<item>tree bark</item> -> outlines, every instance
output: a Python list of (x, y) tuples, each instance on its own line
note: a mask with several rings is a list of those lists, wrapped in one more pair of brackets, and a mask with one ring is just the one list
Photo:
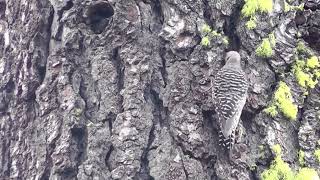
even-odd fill
[[(247, 19), (241, 16), (242, 0), (193, 0), (111, 0), (107, 1), (75, 0), (0, 0), (0, 151), (0, 179), (29, 179), (54, 180), (77, 179), (82, 180), (111, 179), (171, 180), (257, 179), (263, 171), (268, 168), (273, 158), (271, 147), (279, 143), (282, 148), (282, 157), (294, 169), (299, 169), (298, 152), (302, 149), (305, 153), (305, 165), (319, 171), (320, 163), (313, 154), (315, 150), (320, 148), (320, 85), (310, 88), (306, 97), (297, 82), (292, 69), (297, 41), (303, 41), (316, 56), (320, 54), (320, 2), (306, 3), (302, 11), (283, 12), (284, 2), (274, 1), (273, 10), (271, 14), (257, 13), (257, 26), (253, 31), (246, 28)], [(227, 50), (235, 50), (240, 52), (244, 69), (250, 83), (247, 101), (241, 117), (239, 129), (242, 133), (230, 155), (218, 145), (218, 128), (211, 96), (211, 79), (224, 62), (224, 55)], [(290, 88), (295, 102), (299, 107), (297, 119), (292, 122), (280, 114), (272, 118), (263, 111), (271, 102), (279, 81), (285, 81)], [(254, 51), (264, 38), (274, 32), (276, 43), (273, 56), (269, 58), (259, 58)], [(201, 29), (205, 23), (213, 29), (230, 40), (227, 45), (219, 38), (211, 39), (209, 47), (201, 45), (202, 34)], [(292, 4), (300, 3), (296, 0)]]

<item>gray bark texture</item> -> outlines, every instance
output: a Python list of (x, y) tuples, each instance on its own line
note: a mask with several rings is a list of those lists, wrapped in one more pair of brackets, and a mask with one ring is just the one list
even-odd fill
[[(274, 0), (272, 13), (256, 13), (257, 28), (250, 30), (245, 27), (247, 20), (240, 15), (244, 0), (111, 0), (107, 1), (75, 0), (0, 0), (0, 179), (73, 180), (127, 179), (142, 180), (204, 180), (227, 179), (259, 179), (262, 172), (269, 167), (274, 157), (270, 147), (280, 143), (282, 150), (282, 158), (295, 170), (299, 169), (298, 152), (302, 149), (305, 153), (305, 166), (320, 170), (320, 165), (313, 153), (320, 145), (320, 89), (319, 82), (305, 97), (291, 70), (294, 60), (293, 56), (298, 40), (304, 42), (313, 53), (320, 56), (320, 3), (316, 0), (306, 3), (302, 11), (283, 12), (284, 1)], [(243, 67), (250, 83), (247, 101), (242, 114), (239, 129), (242, 133), (229, 156), (218, 144), (218, 131), (210, 89), (212, 78), (217, 70), (223, 66), (225, 53), (229, 50), (236, 50), (241, 54)], [(285, 81), (291, 89), (295, 104), (299, 106), (297, 119), (291, 122), (280, 113), (273, 119), (263, 111), (271, 102), (279, 81)], [(272, 32), (275, 36), (276, 43), (273, 56), (269, 58), (258, 57), (255, 52), (256, 47)], [(201, 45), (201, 27), (207, 23), (212, 29), (229, 38), (229, 44), (225, 44), (220, 38), (212, 39), (209, 46)], [(298, 0), (292, 0), (290, 4), (299, 5)]]

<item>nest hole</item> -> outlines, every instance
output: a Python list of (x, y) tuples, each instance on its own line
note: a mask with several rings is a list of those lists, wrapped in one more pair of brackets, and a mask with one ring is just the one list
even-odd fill
[(109, 3), (105, 2), (99, 2), (90, 6), (89, 7), (86, 14), (87, 16), (87, 22), (90, 26), (92, 31), (95, 33), (100, 33), (109, 25), (111, 18), (114, 14), (114, 10), (112, 6)]
[(308, 34), (302, 36), (303, 39), (309, 44), (311, 48), (317, 51), (320, 51), (320, 28), (315, 27), (311, 27), (309, 28), (308, 29)]

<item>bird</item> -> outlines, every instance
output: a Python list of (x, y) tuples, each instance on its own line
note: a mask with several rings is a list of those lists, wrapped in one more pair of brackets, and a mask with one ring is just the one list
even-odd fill
[(216, 74), (213, 81), (212, 87), (213, 87), (212, 94), (214, 109), (216, 113), (217, 121), (220, 130), (219, 133), (219, 145), (231, 150), (234, 144), (235, 133), (238, 126), (241, 114), (247, 98), (247, 93), (249, 84), (244, 72), (241, 67), (241, 58), (239, 53), (235, 51), (230, 51), (226, 53), (225, 60), (225, 64)]

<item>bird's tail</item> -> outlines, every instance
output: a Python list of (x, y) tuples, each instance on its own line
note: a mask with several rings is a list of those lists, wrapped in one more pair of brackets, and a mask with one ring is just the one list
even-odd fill
[(235, 134), (233, 131), (230, 136), (226, 138), (225, 136), (224, 138), (224, 136), (221, 130), (220, 130), (218, 134), (219, 136), (219, 145), (223, 147), (224, 148), (225, 148), (229, 151), (231, 150), (234, 144)]

